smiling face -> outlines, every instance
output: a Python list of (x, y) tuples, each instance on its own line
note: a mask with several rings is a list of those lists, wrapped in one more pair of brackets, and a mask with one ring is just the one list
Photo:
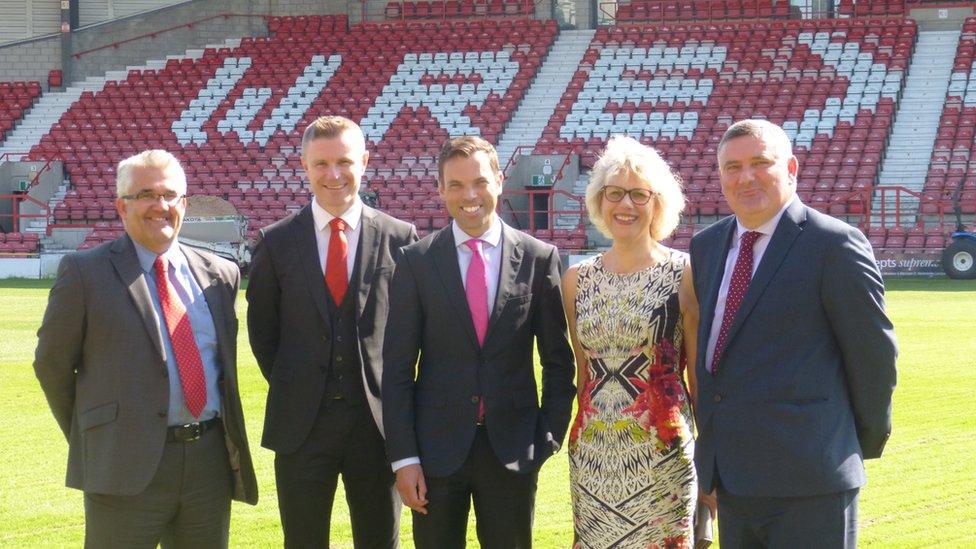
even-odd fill
[(359, 190), (363, 174), (369, 157), (362, 136), (347, 130), (334, 137), (322, 137), (311, 140), (304, 149), (301, 159), (301, 164), (307, 174), (316, 202), (324, 209), (334, 216), (340, 216), (352, 205)]
[(438, 186), (438, 191), (450, 214), (461, 229), (471, 237), (480, 237), (491, 226), (496, 216), (495, 209), (502, 190), (502, 173), (493, 170), (487, 153), (479, 150), (468, 156), (456, 156), (445, 161), (442, 168), (441, 180)]
[(798, 165), (797, 159), (789, 151), (788, 145), (750, 135), (743, 135), (731, 139), (722, 144), (718, 152), (719, 169), (722, 192), (731, 208), (743, 226), (749, 229), (757, 228), (771, 219), (786, 205), (795, 194)]
[(187, 200), (185, 196), (186, 188), (185, 182), (173, 169), (165, 170), (157, 167), (145, 166), (133, 166), (130, 172), (131, 182), (126, 192), (126, 196), (135, 196), (144, 191), (149, 191), (158, 196), (168, 193), (184, 195), (171, 205), (160, 199), (144, 200), (116, 198), (116, 207), (128, 235), (136, 242), (157, 254), (162, 254), (171, 246), (178, 234), (184, 218)]
[(601, 197), (600, 208), (600, 214), (604, 223), (614, 240), (628, 240), (636, 238), (650, 238), (650, 229), (655, 213), (657, 196), (652, 192), (649, 184), (629, 170), (622, 170), (607, 179), (605, 187), (618, 187), (626, 191), (634, 189), (643, 189), (652, 193), (650, 199), (644, 204), (635, 204), (629, 193), (624, 195), (619, 202), (613, 202), (606, 197), (606, 189)]

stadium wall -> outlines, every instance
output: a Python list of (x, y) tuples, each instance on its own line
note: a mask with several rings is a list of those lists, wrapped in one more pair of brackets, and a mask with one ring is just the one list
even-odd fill
[(0, 46), (0, 81), (14, 81), (35, 80), (41, 82), (42, 86), (47, 86), (48, 71), (61, 67), (61, 34), (55, 34), (21, 41)]

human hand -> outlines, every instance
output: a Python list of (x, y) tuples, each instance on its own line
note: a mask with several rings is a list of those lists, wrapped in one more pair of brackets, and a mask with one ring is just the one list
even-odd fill
[(700, 488), (698, 497), (699, 505), (705, 505), (709, 509), (711, 517), (714, 519), (717, 515), (717, 499), (715, 490), (708, 494), (705, 494)]
[(426, 507), (428, 500), (426, 499), (427, 489), (423, 472), (420, 464), (412, 464), (402, 467), (396, 471), (396, 487), (403, 503), (414, 511), (426, 515), (427, 511)]

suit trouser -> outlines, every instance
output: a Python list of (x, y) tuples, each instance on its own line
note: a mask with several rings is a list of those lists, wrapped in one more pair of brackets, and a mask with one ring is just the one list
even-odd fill
[(857, 505), (859, 489), (821, 495), (797, 497), (750, 497), (733, 495), (723, 489), (720, 484), (717, 492), (720, 542), (723, 548), (768, 548), (812, 549), (855, 548), (857, 543)]
[(227, 548), (233, 482), (222, 428), (209, 429), (197, 440), (190, 442), (166, 442), (157, 471), (145, 490), (133, 496), (99, 494), (86, 491), (84, 498), (86, 525), (85, 547), (90, 548), (122, 548), (127, 549), (154, 548), (161, 542), (164, 548)]
[(530, 548), (534, 507), (538, 472), (521, 474), (508, 470), (499, 461), (491, 447), (485, 427), (479, 426), (468, 457), (459, 470), (445, 477), (426, 476), (428, 515), (412, 512), (414, 539), (417, 549), (451, 549), (465, 547), (469, 509), (473, 499), (479, 544), (484, 549), (517, 549)]
[(386, 458), (384, 443), (367, 404), (352, 405), (345, 398), (323, 402), (310, 434), (299, 450), (291, 454), (275, 453), (275, 469), (279, 506), (286, 548), (329, 547), (331, 513), (339, 476), (342, 476), (351, 519), (353, 543), (357, 549), (398, 547), (401, 504), (395, 485), (392, 471)]

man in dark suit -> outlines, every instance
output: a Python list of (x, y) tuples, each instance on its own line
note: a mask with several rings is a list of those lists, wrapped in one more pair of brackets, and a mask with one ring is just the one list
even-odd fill
[[(497, 155), (491, 144), (477, 137), (459, 137), (446, 142), (439, 159), (439, 192), (454, 221), (447, 227), (404, 249), (390, 286), (390, 316), (397, 321), (388, 325), (384, 350), (383, 400), (388, 453), (397, 477), (397, 487), (405, 503), (413, 509), (415, 543), (419, 549), (464, 547), (470, 501), (473, 497), (480, 546), (488, 548), (530, 547), (533, 506), (539, 467), (559, 447), (568, 425), (573, 397), (573, 355), (567, 339), (565, 316), (561, 304), (559, 255), (555, 248), (503, 224), (494, 211), (503, 186)], [(542, 399), (538, 405), (532, 342), (536, 341), (543, 370)]]
[(247, 293), (250, 343), (262, 372), (270, 384), (262, 445), (275, 451), (276, 484), (286, 547), (329, 547), (331, 509), (339, 476), (343, 479), (351, 516), (354, 545), (358, 548), (398, 547), (400, 504), (383, 448), (381, 395), (383, 338), (387, 321), (388, 285), (400, 247), (418, 240), (414, 227), (364, 205), (357, 194), (368, 159), (363, 133), (357, 124), (343, 117), (325, 115), (308, 126), (302, 140), (302, 161), (315, 199), (301, 211), (265, 228), (254, 254)]
[(237, 321), (234, 308), (240, 277), (237, 266), (213, 255), (180, 245), (177, 239), (186, 208), (186, 177), (177, 159), (165, 151), (153, 149), (123, 160), (118, 166), (116, 206), (125, 228), (125, 236), (92, 249), (63, 257), (38, 337), (34, 368), (55, 417), (69, 442), (67, 486), (84, 490), (87, 547), (162, 547), (227, 547), (231, 497), (255, 505), (257, 488), (248, 448), (236, 374)]
[(796, 195), (798, 164), (784, 130), (764, 120), (746, 120), (729, 127), (718, 146), (718, 159), (722, 191), (735, 215), (717, 222), (692, 238), (691, 255), (696, 294), (700, 302), (699, 350), (696, 368), (698, 385), (696, 464), (701, 488), (707, 493), (717, 487), (720, 536), (723, 547), (855, 547), (858, 490), (865, 482), (863, 459), (879, 458), (891, 429), (891, 400), (895, 382), (896, 343), (891, 323), (884, 311), (883, 282), (868, 241), (856, 228), (805, 206)]

